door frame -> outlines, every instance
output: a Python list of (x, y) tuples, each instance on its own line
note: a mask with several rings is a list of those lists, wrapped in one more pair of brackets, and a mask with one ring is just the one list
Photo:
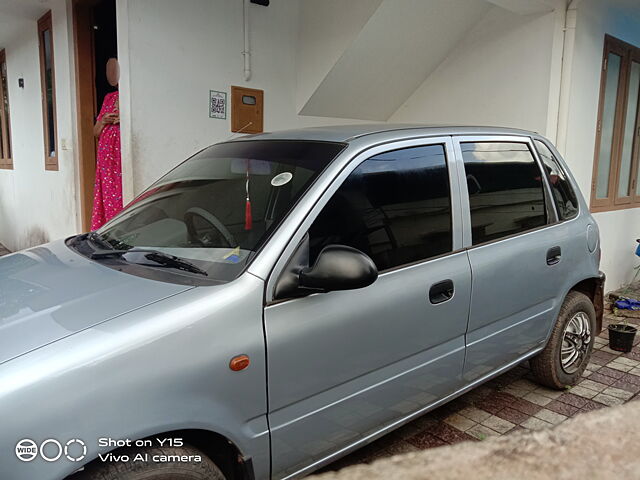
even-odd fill
[[(461, 208), (458, 159), (455, 153), (452, 137), (445, 135), (427, 136), (401, 140), (394, 140), (370, 147), (356, 153), (345, 151), (342, 155), (349, 155), (349, 160), (340, 161), (343, 165), (337, 174), (331, 169), (327, 169), (317, 181), (311, 191), (307, 192), (296, 207), (297, 213), (305, 217), (298, 225), (295, 231), (287, 240), (286, 246), (273, 266), (268, 277), (265, 292), (265, 305), (281, 301), (274, 301), (274, 293), (277, 282), (293, 255), (295, 250), (315, 219), (350, 174), (363, 162), (376, 155), (399, 149), (440, 144), (444, 145), (450, 185), (453, 237), (452, 251), (445, 255), (457, 252), (463, 247), (462, 227), (464, 219)], [(410, 264), (398, 268), (407, 268)], [(295, 221), (294, 216), (288, 218)], [(430, 258), (423, 262), (434, 260)], [(387, 274), (386, 270), (381, 275)]]
[[(453, 147), (455, 154), (459, 177), (462, 212), (463, 244), (465, 249), (474, 249), (488, 244), (495, 243), (538, 230), (547, 228), (560, 223), (556, 212), (554, 199), (543, 164), (536, 149), (531, 136), (524, 135), (496, 134), (471, 135), (461, 134), (452, 137)], [(541, 178), (547, 218), (547, 223), (542, 226), (479, 244), (473, 246), (472, 237), (472, 228), (469, 195), (467, 188), (466, 173), (462, 151), (461, 144), (466, 143), (477, 143), (515, 143), (526, 144), (530, 151), (536, 165), (541, 173)]]
[(95, 62), (94, 41), (92, 27), (92, 8), (98, 2), (95, 0), (73, 0), (72, 7), (73, 38), (74, 46), (75, 68), (76, 107), (78, 146), (79, 198), (81, 231), (89, 231), (93, 203), (94, 185), (96, 166), (96, 142), (93, 132), (94, 121), (96, 113), (95, 82)]
[[(464, 270), (469, 273), (467, 285), (471, 285), (470, 269), (466, 255), (462, 248), (462, 237), (458, 166), (451, 135), (427, 135), (405, 139), (397, 139), (344, 151), (324, 172), (299, 202), (287, 219), (289, 227), (278, 232), (286, 239), (274, 236), (263, 252), (274, 246), (283, 248), (267, 277), (263, 320), (267, 344), (275, 339), (282, 338), (282, 322), (274, 322), (269, 313), (277, 316), (280, 308), (297, 309), (289, 304), (309, 301), (310, 297), (329, 295), (322, 293), (312, 293), (308, 297), (273, 300), (275, 285), (314, 221), (351, 173), (363, 162), (377, 155), (400, 149), (436, 145), (444, 145), (451, 200), (452, 250), (443, 254), (382, 271), (377, 282), (394, 275), (408, 275), (413, 270), (427, 268), (434, 262), (447, 261), (455, 257), (464, 264)], [(283, 406), (277, 406), (271, 395), (276, 389), (270, 387), (268, 415), (272, 436), (287, 435), (298, 428), (293, 424), (310, 421), (307, 417), (315, 417), (316, 413), (352, 399), (406, 376), (415, 375), (418, 370), (456, 354), (460, 354), (460, 376), (464, 365), (464, 330), (459, 338), (461, 344), (446, 355), (437, 354), (430, 361), (407, 366), (408, 362), (434, 350), (429, 348), (362, 375), (338, 384), (343, 393), (363, 379), (372, 380), (382, 369), (395, 368), (405, 368), (401, 372), (390, 375), (380, 382), (375, 381), (356, 391), (347, 392), (339, 402), (329, 396), (336, 392), (337, 385)], [(390, 423), (381, 424), (373, 431), (364, 433), (350, 443), (341, 444), (337, 450), (329, 452), (323, 457), (293, 466), (282, 472), (274, 471), (282, 465), (272, 465), (273, 477), (285, 480), (304, 475), (381, 436), (461, 394), (472, 386), (458, 385), (457, 389), (409, 413), (398, 413)], [(310, 399), (321, 398), (330, 401), (312, 411), (305, 409)], [(275, 362), (268, 354), (269, 382), (277, 381), (273, 370)], [(469, 288), (468, 295), (462, 294), (467, 310), (462, 318), (466, 330), (468, 314), (468, 301), (471, 293)], [(291, 409), (292, 404), (299, 418), (280, 422)], [(437, 344), (436, 348), (452, 345), (453, 339)], [(424, 299), (428, 306), (427, 285), (425, 283)]]

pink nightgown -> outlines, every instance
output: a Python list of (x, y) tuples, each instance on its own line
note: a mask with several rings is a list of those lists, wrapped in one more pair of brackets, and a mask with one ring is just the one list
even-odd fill
[[(122, 210), (123, 205), (122, 194), (121, 154), (120, 145), (120, 124), (106, 124), (99, 136), (94, 190), (93, 211), (91, 221), (91, 230), (96, 230)], [(106, 95), (104, 99), (98, 120), (108, 113), (118, 112), (118, 90)]]

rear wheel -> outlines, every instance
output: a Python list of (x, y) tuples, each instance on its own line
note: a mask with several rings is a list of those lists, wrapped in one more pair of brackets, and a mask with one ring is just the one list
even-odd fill
[(567, 296), (561, 308), (550, 338), (544, 350), (530, 361), (531, 367), (537, 381), (546, 386), (557, 389), (562, 389), (575, 384), (579, 381), (592, 353), (596, 320), (595, 309), (590, 299), (586, 295), (572, 290)]
[[(135, 449), (121, 449), (116, 453), (121, 459), (124, 454), (129, 457), (128, 461), (99, 462), (99, 459), (86, 467), (84, 471), (72, 476), (69, 480), (225, 480), (224, 476), (218, 467), (203, 453), (191, 446), (185, 446), (180, 448), (168, 447), (155, 447)], [(180, 457), (180, 461), (170, 459)]]

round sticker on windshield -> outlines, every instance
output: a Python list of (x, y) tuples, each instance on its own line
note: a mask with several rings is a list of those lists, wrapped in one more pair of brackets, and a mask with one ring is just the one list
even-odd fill
[(271, 181), (271, 185), (277, 187), (282, 186), (288, 183), (292, 178), (293, 177), (292, 173), (288, 172), (283, 172), (273, 177)]

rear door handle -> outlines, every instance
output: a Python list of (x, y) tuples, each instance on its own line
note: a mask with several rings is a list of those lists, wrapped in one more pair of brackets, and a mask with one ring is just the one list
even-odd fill
[(432, 304), (437, 304), (442, 303), (452, 298), (454, 294), (454, 285), (452, 280), (446, 280), (439, 282), (432, 285), (429, 290), (429, 299)]
[(561, 256), (561, 248), (558, 246), (557, 246), (550, 248), (547, 252), (546, 261), (548, 265), (554, 265), (560, 262)]

